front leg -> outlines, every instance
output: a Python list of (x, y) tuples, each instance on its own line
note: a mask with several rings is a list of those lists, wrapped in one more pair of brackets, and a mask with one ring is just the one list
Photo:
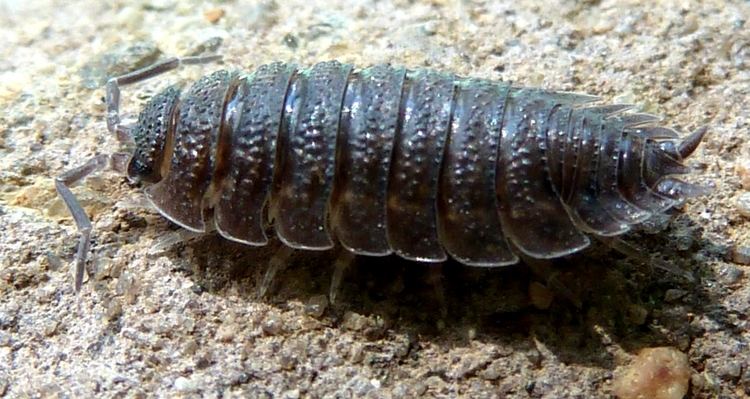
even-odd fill
[(80, 236), (75, 259), (76, 268), (75, 281), (75, 288), (76, 292), (80, 291), (83, 279), (84, 267), (90, 245), (91, 223), (90, 219), (75, 196), (70, 189), (73, 185), (82, 180), (89, 175), (102, 169), (108, 164), (110, 157), (107, 155), (97, 155), (90, 159), (83, 165), (65, 172), (61, 175), (55, 178), (55, 186), (57, 191), (73, 217), (77, 227)]

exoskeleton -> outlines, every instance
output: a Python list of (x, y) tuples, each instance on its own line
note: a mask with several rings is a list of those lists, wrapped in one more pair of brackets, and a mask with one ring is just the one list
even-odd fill
[(656, 116), (628, 111), (631, 105), (592, 105), (593, 96), (513, 86), (506, 82), (465, 78), (430, 70), (378, 65), (360, 69), (334, 61), (320, 63), (306, 69), (282, 62), (263, 65), (250, 74), (221, 70), (200, 79), (186, 92), (173, 85), (150, 99), (133, 126), (119, 123), (119, 87), (175, 68), (182, 63), (210, 62), (214, 57), (172, 59), (112, 80), (107, 84), (108, 130), (133, 146), (131, 153), (99, 156), (57, 179), (57, 187), (81, 230), (75, 287), (80, 288), (91, 226), (89, 220), (67, 187), (112, 160), (125, 165), (129, 179), (147, 184), (145, 195), (163, 216), (190, 231), (203, 232), (212, 227), (228, 239), (253, 246), (266, 245), (270, 228), (290, 249), (327, 250), (338, 244), (352, 253), (379, 257), (393, 253), (407, 259), (424, 262), (442, 262), (449, 256), (468, 266), (501, 266), (516, 263), (520, 256), (547, 259), (576, 253), (590, 244), (589, 236), (613, 237), (690, 196), (700, 194), (702, 189), (672, 177), (689, 171), (681, 162), (695, 150), (707, 130), (699, 129), (679, 142), (676, 131), (654, 125)]

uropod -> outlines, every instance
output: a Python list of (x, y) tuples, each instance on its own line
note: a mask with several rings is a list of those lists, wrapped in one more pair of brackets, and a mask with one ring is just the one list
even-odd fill
[(659, 118), (649, 114), (632, 112), (630, 104), (597, 105), (595, 96), (515, 86), (507, 82), (462, 77), (438, 71), (377, 65), (360, 69), (333, 60), (305, 67), (279, 62), (263, 65), (251, 73), (221, 70), (199, 79), (186, 91), (174, 85), (151, 97), (132, 126), (120, 122), (120, 87), (147, 79), (184, 65), (216, 61), (218, 55), (169, 59), (108, 81), (106, 87), (107, 127), (130, 151), (100, 155), (56, 178), (56, 188), (75, 219), (80, 235), (76, 261), (75, 288), (80, 290), (91, 233), (91, 222), (69, 187), (110, 163), (134, 181), (143, 183), (146, 197), (163, 216), (191, 232), (202, 233), (214, 229), (225, 238), (255, 247), (267, 244), (271, 233), (277, 235), (286, 249), (327, 250), (339, 245), (350, 255), (384, 256), (391, 254), (419, 262), (444, 262), (449, 256), (464, 265), (494, 267), (517, 263), (520, 257), (540, 259), (563, 257), (588, 247), (592, 237), (601, 238), (630, 254), (633, 249), (615, 237), (692, 196), (704, 194), (705, 189), (674, 177), (690, 171), (682, 162), (698, 147), (707, 129), (701, 128), (681, 139), (675, 130), (655, 125)]

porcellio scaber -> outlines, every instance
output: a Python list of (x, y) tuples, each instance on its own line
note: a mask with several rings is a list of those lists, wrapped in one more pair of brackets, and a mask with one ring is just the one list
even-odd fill
[(680, 141), (676, 131), (655, 125), (656, 116), (630, 111), (630, 105), (594, 105), (595, 96), (514, 86), (506, 82), (461, 77), (431, 70), (378, 65), (360, 69), (331, 60), (305, 68), (279, 62), (260, 66), (252, 73), (222, 70), (199, 79), (185, 92), (173, 85), (149, 99), (134, 126), (122, 124), (119, 113), (119, 87), (189, 64), (213, 61), (215, 56), (171, 59), (111, 80), (107, 84), (108, 130), (133, 149), (125, 153), (101, 155), (57, 178), (55, 186), (72, 213), (81, 233), (77, 256), (76, 289), (80, 288), (92, 225), (68, 187), (110, 162), (132, 180), (146, 183), (145, 196), (162, 215), (189, 231), (204, 232), (214, 228), (227, 239), (254, 246), (266, 245), (271, 228), (288, 248), (326, 251), (337, 244), (354, 254), (376, 256), (392, 254), (420, 262), (443, 262), (449, 257), (469, 266), (501, 266), (517, 263), (520, 257), (551, 259), (578, 252), (590, 244), (590, 237), (614, 237), (688, 197), (701, 194), (703, 189), (673, 177), (690, 171), (682, 162), (697, 148), (707, 130), (702, 127)]

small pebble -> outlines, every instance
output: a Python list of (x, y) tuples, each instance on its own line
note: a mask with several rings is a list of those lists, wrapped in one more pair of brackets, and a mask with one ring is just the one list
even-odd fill
[(328, 297), (325, 295), (318, 295), (310, 298), (305, 305), (305, 313), (314, 318), (319, 318), (323, 316), (328, 305)]
[(105, 318), (109, 321), (117, 320), (122, 314), (123, 310), (119, 300), (112, 300), (106, 307)]
[(210, 354), (203, 354), (195, 357), (195, 367), (200, 370), (205, 369), (209, 367), (214, 363), (213, 359)]
[(270, 315), (263, 321), (262, 328), (263, 332), (268, 335), (276, 335), (282, 332), (283, 330), (282, 320), (278, 316), (274, 315)]
[(716, 373), (724, 380), (733, 380), (739, 378), (742, 372), (743, 365), (739, 361), (731, 359), (724, 359), (717, 363), (714, 368)]
[(297, 38), (292, 34), (286, 34), (282, 40), (282, 43), (291, 49), (295, 49), (299, 46), (299, 42)]
[(224, 9), (220, 8), (214, 8), (207, 10), (204, 12), (204, 16), (208, 22), (213, 23), (217, 23), (225, 14), (225, 13)]
[(218, 329), (216, 333), (216, 337), (219, 341), (224, 342), (231, 342), (237, 334), (237, 328), (236, 324), (232, 323), (223, 323)]
[(43, 333), (45, 337), (50, 337), (56, 334), (57, 332), (58, 326), (58, 322), (54, 320), (47, 320), (49, 321), (42, 322), (42, 333)]
[(56, 291), (55, 287), (48, 286), (44, 286), (36, 290), (36, 298), (39, 304), (47, 304), (53, 301), (56, 295)]
[(673, 237), (673, 243), (676, 248), (681, 251), (685, 251), (689, 250), (692, 246), (694, 242), (692, 235), (683, 233), (684, 234), (678, 234)]
[(690, 384), (691, 384), (694, 390), (698, 389), (699, 390), (703, 389), (707, 384), (706, 377), (702, 374), (698, 374), (696, 373), (691, 376)]
[(531, 282), (528, 289), (531, 303), (537, 308), (541, 310), (549, 309), (554, 298), (554, 293), (548, 288), (540, 283), (536, 282)]
[(687, 291), (678, 289), (670, 289), (665, 292), (665, 295), (664, 300), (667, 302), (673, 302), (681, 298), (687, 294)]
[(175, 7), (175, 1), (171, 0), (150, 0), (146, 2), (141, 6), (146, 10), (157, 11), (166, 11), (170, 9)]
[(45, 254), (48, 267), (49, 271), (56, 271), (60, 269), (63, 265), (63, 262), (61, 258), (55, 254), (51, 252), (46, 252), (46, 254)]
[(0, 347), (10, 347), (12, 343), (11, 335), (8, 333), (0, 330)]
[(735, 171), (740, 178), (740, 182), (744, 190), (750, 190), (750, 158), (747, 159), (743, 159), (739, 161), (735, 164)]
[(229, 385), (232, 386), (236, 386), (240, 385), (245, 384), (250, 380), (251, 376), (247, 373), (239, 370), (236, 370), (231, 372), (228, 377)]
[(736, 246), (732, 251), (732, 258), (733, 262), (739, 264), (746, 265), (750, 264), (750, 246)]
[(729, 285), (734, 284), (744, 275), (743, 270), (731, 264), (723, 263), (718, 267), (720, 267), (717, 274), (721, 279), (722, 283)]
[(633, 305), (628, 306), (627, 313), (627, 319), (635, 325), (642, 325), (646, 322), (649, 312), (645, 307), (635, 304), (631, 304)]
[(745, 217), (750, 218), (750, 192), (747, 192), (740, 195), (735, 202), (736, 208), (739, 214)]
[(613, 392), (618, 398), (625, 399), (679, 399), (684, 397), (688, 390), (690, 375), (690, 369), (687, 356), (673, 347), (658, 347), (656, 348), (646, 348), (642, 350), (629, 366), (615, 375), (613, 382)]
[(284, 370), (288, 371), (292, 371), (296, 367), (299, 362), (299, 360), (294, 353), (287, 350), (282, 350), (279, 359), (279, 366)]
[(347, 311), (344, 316), (342, 326), (346, 329), (353, 331), (359, 331), (364, 330), (367, 326), (368, 322), (368, 318), (355, 312)]
[(224, 40), (220, 37), (212, 37), (195, 46), (189, 53), (190, 55), (197, 56), (207, 54), (212, 54), (216, 53), (222, 44)]
[(300, 398), (300, 393), (299, 389), (292, 389), (294, 390), (289, 390), (283, 393), (282, 393), (281, 397), (285, 399), (296, 399)]
[(174, 383), (174, 387), (177, 391), (186, 392), (192, 392), (197, 391), (197, 386), (192, 382), (188, 379), (184, 377), (178, 377)]
[(195, 354), (198, 348), (198, 344), (195, 340), (191, 339), (186, 342), (182, 349), (182, 351), (183, 355), (188, 356)]
[(164, 349), (168, 345), (169, 341), (166, 339), (157, 339), (151, 346), (152, 350), (155, 351), (160, 351)]
[(498, 359), (489, 364), (486, 368), (478, 373), (479, 377), (480, 377), (486, 380), (496, 380), (502, 376), (507, 372), (505, 363), (508, 362)]
[(353, 343), (349, 350), (349, 359), (352, 363), (356, 364), (362, 362), (365, 357), (365, 349), (363, 345), (359, 343)]

